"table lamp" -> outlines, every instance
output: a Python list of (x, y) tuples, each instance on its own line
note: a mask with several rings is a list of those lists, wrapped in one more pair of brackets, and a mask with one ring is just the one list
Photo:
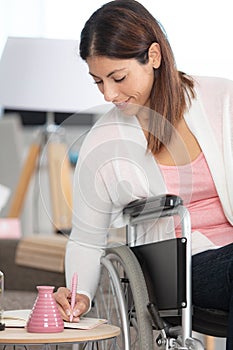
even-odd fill
[(31, 38), (8, 37), (0, 62), (0, 105), (5, 108), (22, 110), (54, 112), (62, 112), (75, 113), (90, 110), (99, 112), (99, 106), (106, 105), (102, 96), (98, 90), (94, 85), (92, 79), (89, 75), (87, 65), (80, 57), (78, 53), (78, 42), (74, 40)]
[[(78, 53), (78, 42), (74, 40), (9, 37), (6, 43), (0, 62), (0, 106), (5, 110), (22, 111), (27, 112), (28, 119), (26, 124), (47, 124), (54, 121), (53, 117), (57, 113), (72, 115), (71, 122), (78, 125), (81, 117), (82, 122), (91, 115), (102, 113), (107, 106), (102, 96), (94, 84), (88, 73), (87, 64), (83, 62)], [(53, 223), (57, 231), (69, 229), (71, 217), (71, 192), (69, 168), (68, 160), (64, 159), (66, 152), (65, 145), (60, 143), (54, 150), (54, 144), (48, 145), (49, 169), (51, 180), (50, 184), (53, 207)], [(41, 151), (40, 142), (35, 141), (31, 146), (21, 174), (17, 188), (14, 195), (8, 217), (19, 217), (23, 201), (29, 181), (36, 167), (38, 156)], [(55, 178), (56, 174), (59, 174), (60, 178)], [(63, 218), (68, 215), (68, 221)], [(56, 168), (62, 164), (63, 168)], [(39, 116), (38, 121), (35, 116)]]

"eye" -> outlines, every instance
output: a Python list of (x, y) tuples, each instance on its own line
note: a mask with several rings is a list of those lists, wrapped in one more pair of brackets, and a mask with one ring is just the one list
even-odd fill
[(96, 85), (103, 83), (103, 81), (101, 80), (97, 80), (99, 81), (94, 81), (94, 84), (98, 84)]
[(114, 78), (116, 79), (113, 80), (117, 83), (118, 83), (122, 82), (125, 78), (126, 76), (123, 77), (119, 79)]

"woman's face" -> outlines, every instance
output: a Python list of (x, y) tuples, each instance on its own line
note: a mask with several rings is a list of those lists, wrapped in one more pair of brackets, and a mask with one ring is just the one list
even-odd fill
[(93, 78), (99, 89), (107, 102), (112, 102), (118, 108), (128, 114), (135, 114), (136, 106), (149, 106), (150, 96), (151, 91), (154, 80), (154, 61), (149, 57), (149, 61), (145, 64), (141, 64), (135, 59), (115, 59), (104, 56), (93, 56), (86, 59), (89, 68), (89, 72)]

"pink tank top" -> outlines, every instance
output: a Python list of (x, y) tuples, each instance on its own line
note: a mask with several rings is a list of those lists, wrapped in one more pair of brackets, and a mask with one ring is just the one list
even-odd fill
[[(208, 166), (203, 153), (201, 153), (194, 161), (189, 164), (176, 167), (177, 166), (171, 166), (159, 165), (163, 175), (167, 187), (168, 193), (179, 195), (183, 200), (191, 215), (191, 219), (192, 231), (196, 230), (202, 233), (216, 245), (222, 246), (233, 242), (233, 227), (230, 225), (225, 216)], [(177, 234), (178, 236), (181, 230), (177, 227)]]

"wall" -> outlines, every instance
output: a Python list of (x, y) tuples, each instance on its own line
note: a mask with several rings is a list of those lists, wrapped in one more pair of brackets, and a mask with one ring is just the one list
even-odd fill
[[(140, 2), (147, 7), (162, 24), (166, 31), (176, 57), (178, 68), (193, 74), (225, 76), (233, 79), (233, 71), (230, 64), (233, 60), (233, 49), (231, 43), (231, 35), (233, 31), (233, 23), (231, 17), (231, 1), (227, 0), (218, 1), (206, 0), (196, 0), (194, 3), (186, 0), (164, 0), (161, 2), (157, 2), (149, 0), (141, 0)], [(105, 2), (100, 0), (87, 0), (84, 7), (81, 2), (74, 0), (19, 0), (0, 0), (0, 55), (5, 43), (7, 36), (22, 36), (73, 39), (78, 40), (82, 26), (91, 13)]]

